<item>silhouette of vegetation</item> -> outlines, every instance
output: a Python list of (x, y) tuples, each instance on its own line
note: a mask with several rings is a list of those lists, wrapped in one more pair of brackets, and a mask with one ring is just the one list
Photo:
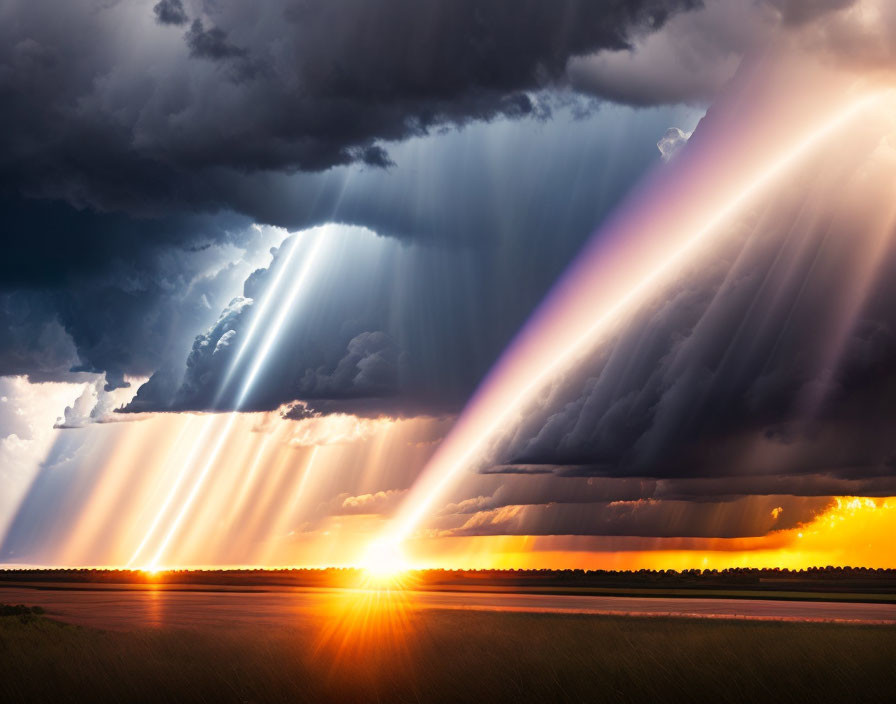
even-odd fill
[(0, 618), (17, 617), (20, 622), (28, 622), (45, 613), (44, 609), (39, 606), (13, 605), (0, 604)]
[[(413, 588), (424, 590), (497, 590), (579, 594), (585, 593), (629, 595), (712, 596), (809, 599), (814, 598), (873, 601), (896, 601), (896, 569), (826, 566), (799, 570), (739, 568), (720, 570), (640, 570), (636, 571), (572, 570), (418, 570), (411, 573)], [(354, 568), (326, 568), (322, 569), (275, 569), (175, 570), (147, 573), (139, 570), (63, 569), (0, 570), (0, 583), (45, 585), (84, 584), (112, 586), (153, 584), (157, 587), (247, 589), (285, 587), (355, 587), (361, 581), (362, 573)]]

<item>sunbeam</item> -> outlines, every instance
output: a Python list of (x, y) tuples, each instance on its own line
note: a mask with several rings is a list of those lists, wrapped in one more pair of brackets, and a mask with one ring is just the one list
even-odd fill
[[(170, 543), (190, 510), (231, 433), (235, 421), (271, 351), (274, 347), (290, 314), (294, 314), (298, 297), (307, 284), (326, 239), (326, 232), (314, 234), (310, 250), (303, 260), (286, 296), (280, 300), (275, 319), (265, 325), (265, 334), (259, 346), (253, 349), (251, 365), (240, 387), (234, 409), (228, 416), (188, 493), (170, 524), (147, 567), (156, 570)], [(214, 424), (208, 422), (196, 439), (188, 457), (152, 523), (128, 563), (134, 565), (149, 541), (156, 532), (162, 519), (167, 513), (174, 499), (193, 466), (195, 456), (204, 449)], [(243, 350), (249, 346), (256, 330), (260, 329), (262, 319), (266, 318), (272, 306), (281, 282), (298, 248), (300, 238), (296, 236), (296, 241), (291, 248), (283, 265), (266, 293), (260, 311), (254, 318), (247, 337), (229, 368), (218, 394), (219, 399)]]
[(208, 455), (203, 466), (193, 484), (188, 495), (182, 503), (179, 510), (174, 519), (169, 525), (167, 530), (153, 557), (147, 565), (147, 569), (154, 570), (159, 569), (160, 562), (168, 546), (194, 502), (217, 458), (229, 436), (238, 414), (232, 411), (228, 416), (226, 423), (220, 432), (211, 451)]
[(313, 272), (317, 259), (320, 254), (327, 239), (326, 227), (323, 232), (315, 234), (310, 250), (304, 258), (299, 269), (295, 276), (286, 296), (281, 301), (276, 315), (272, 321), (266, 325), (266, 334), (257, 349), (253, 349), (252, 363), (244, 378), (234, 406), (238, 409), (242, 407), (253, 387), (259, 373), (267, 361), (272, 349), (280, 337), (284, 325), (291, 315), (295, 315), (295, 305), (300, 294), (308, 283)]
[(303, 238), (295, 237), (286, 257), (280, 266), (273, 280), (266, 289), (258, 308), (254, 313), (252, 320), (233, 358), (230, 362), (215, 397), (215, 405), (225, 393), (236, 370), (246, 351), (250, 348), (261, 325), (267, 319), (269, 311), (278, 297), (281, 285), (287, 273), (291, 271), (293, 259), (299, 250)]
[[(183, 463), (162, 504), (155, 513), (155, 517), (128, 561), (126, 566), (130, 567), (135, 564), (145, 548), (147, 543), (154, 535), (162, 519), (167, 512), (177, 493), (190, 470), (197, 454), (203, 445), (212, 427), (208, 422), (203, 428), (198, 437), (194, 439), (189, 454)], [(190, 416), (182, 431), (182, 435), (186, 435), (194, 420), (194, 416)], [(177, 457), (174, 450), (178, 445), (174, 443), (168, 462), (175, 461)]]
[[(596, 341), (620, 316), (639, 302), (687, 257), (692, 256), (712, 235), (721, 232), (719, 226), (802, 157), (848, 127), (882, 99), (880, 93), (858, 98), (816, 126), (808, 135), (802, 136), (784, 153), (777, 155), (758, 170), (745, 172), (719, 204), (711, 201), (711, 211), (700, 211), (696, 217), (658, 218), (671, 227), (651, 232), (638, 232), (618, 255), (603, 250), (586, 261), (580, 261), (549, 295), (547, 300), (496, 363), (414, 485), (394, 520), (369, 549), (381, 554), (384, 545), (398, 545), (407, 539), (499, 429), (503, 428), (547, 381), (566, 367)], [(609, 276), (605, 285), (601, 273), (616, 269), (624, 272), (624, 277)], [(596, 311), (587, 324), (582, 325), (581, 311)]]

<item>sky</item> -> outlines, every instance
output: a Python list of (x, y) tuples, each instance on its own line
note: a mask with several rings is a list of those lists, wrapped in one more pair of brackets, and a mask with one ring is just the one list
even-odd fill
[(0, 264), (0, 565), (163, 567), (352, 565), (398, 553), (412, 566), (652, 569), (847, 565), (896, 568), (896, 327), (893, 181), (896, 174), (896, 7), (886, 0), (285, 0), (253, 4), (227, 0), (9, 0), (0, 6), (0, 207), (4, 249)]

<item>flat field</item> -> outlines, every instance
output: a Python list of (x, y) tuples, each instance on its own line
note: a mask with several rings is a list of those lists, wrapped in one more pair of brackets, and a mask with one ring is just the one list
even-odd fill
[(9, 704), (21, 702), (317, 702), (759, 702), (891, 702), (896, 686), (896, 627), (842, 624), (709, 620), (473, 611), (408, 610), (390, 600), (377, 597), (332, 611), (297, 616), (278, 625), (141, 628), (109, 631), (63, 624), (41, 615), (0, 616), (0, 701)]

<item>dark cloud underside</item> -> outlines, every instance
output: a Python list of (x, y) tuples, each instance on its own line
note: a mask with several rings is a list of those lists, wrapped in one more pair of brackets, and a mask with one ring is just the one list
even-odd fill
[[(157, 213), (183, 208), (210, 210), (237, 205), (237, 196), (226, 188), (225, 174), (325, 168), (358, 160), (374, 165), (389, 164), (377, 140), (397, 140), (448, 123), (531, 114), (536, 108), (529, 94), (561, 77), (569, 56), (602, 48), (625, 48), (630, 30), (658, 29), (671, 12), (697, 4), (691, 0), (618, 0), (610, 3), (575, 0), (300, 0), (249, 5), (235, 2), (216, 3), (201, 14), (197, 5), (166, 1), (156, 5), (152, 16), (138, 16), (130, 5), (115, 5), (95, 11), (85, 3), (22, 2), (10, 10), (18, 19), (0, 29), (0, 98), (6, 107), (0, 120), (0, 188), (6, 192), (60, 198), (76, 204), (135, 213)], [(252, 203), (238, 203), (244, 211), (252, 211)], [(182, 18), (191, 20), (181, 37)]]

